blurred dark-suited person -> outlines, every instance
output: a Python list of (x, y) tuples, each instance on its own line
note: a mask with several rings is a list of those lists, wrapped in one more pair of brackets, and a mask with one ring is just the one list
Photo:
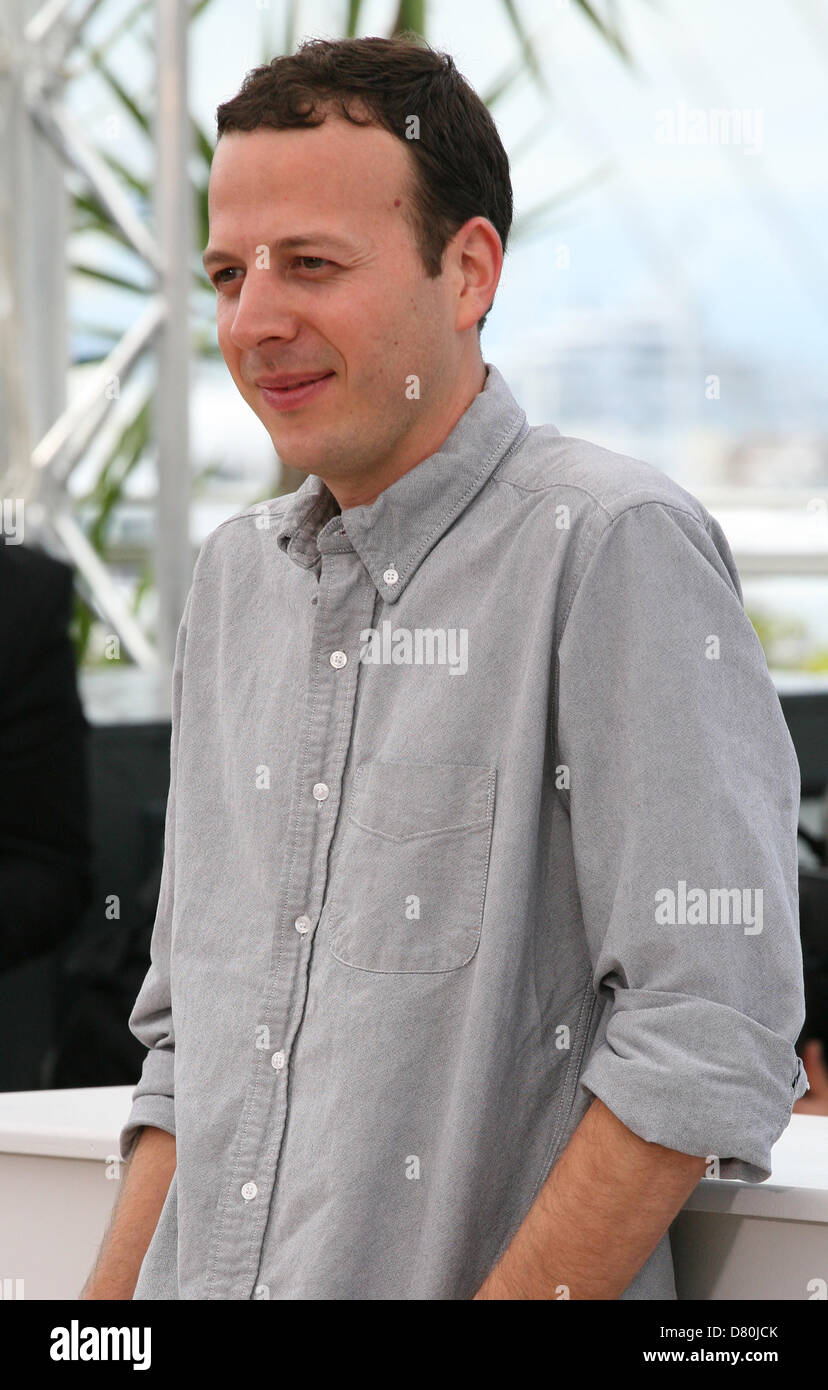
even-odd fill
[(86, 739), (88, 727), (77, 689), (75, 658), (69, 633), (73, 589), (72, 568), (42, 551), (0, 536), (0, 867), (0, 1090), (38, 1089), (44, 1082), (44, 1069), (53, 1038), (55, 989), (59, 949), (77, 926), (91, 895), (91, 853)]
[(815, 867), (799, 866), (799, 914), (804, 973), (806, 1017), (796, 1048), (806, 1068), (810, 1084), (810, 1090), (794, 1104), (793, 1111), (801, 1114), (828, 1115), (828, 1067), (825, 1055), (828, 1050), (828, 785), (823, 796), (822, 835), (811, 835), (800, 825), (800, 834), (817, 854), (821, 862)]

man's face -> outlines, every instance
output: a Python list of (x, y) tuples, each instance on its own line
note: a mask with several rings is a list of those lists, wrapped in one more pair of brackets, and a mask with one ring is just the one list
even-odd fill
[[(468, 364), (471, 337), (480, 363), (475, 322), (488, 304), (462, 294), (465, 257), (446, 258), (442, 276), (428, 278), (405, 214), (412, 175), (406, 146), (385, 130), (329, 116), (318, 128), (229, 132), (220, 138), (213, 161), (209, 189), (210, 242), (204, 260), (217, 291), (217, 330), (220, 349), (240, 393), (263, 422), (283, 463), (340, 484), (360, 502), (372, 489), (370, 479), (401, 472), (436, 450), (445, 436), (435, 437), (435, 424), (450, 411), (462, 363)], [(288, 373), (310, 378), (329, 371), (333, 375), (304, 396), (270, 390), (257, 384)], [(411, 391), (411, 375), (419, 378), (418, 395)]]

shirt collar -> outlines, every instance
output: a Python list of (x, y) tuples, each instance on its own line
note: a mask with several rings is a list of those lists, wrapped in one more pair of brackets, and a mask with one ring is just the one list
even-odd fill
[(385, 490), (371, 504), (344, 509), (340, 515), (333, 495), (319, 476), (311, 473), (290, 499), (277, 532), (278, 545), (296, 564), (309, 569), (317, 564), (323, 551), (343, 548), (342, 531), (361, 558), (384, 602), (392, 603), (397, 600), (427, 554), (484, 485), (508, 451), (528, 434), (527, 418), (496, 366), (486, 362), (487, 374), (485, 384), (453, 428), (438, 451), (408, 471)]

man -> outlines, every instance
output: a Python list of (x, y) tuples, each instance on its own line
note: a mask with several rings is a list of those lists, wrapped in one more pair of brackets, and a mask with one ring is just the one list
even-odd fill
[(78, 691), (74, 648), (69, 630), (73, 603), (72, 567), (34, 545), (23, 543), (21, 506), (19, 531), (0, 534), (0, 867), (0, 1091), (30, 1090), (49, 1084), (58, 1027), (56, 994), (66, 950), (92, 899), (92, 846), (89, 821), (88, 724)]
[(282, 461), (309, 474), (295, 494), (251, 507), (217, 527), (201, 549), (178, 637), (164, 869), (149, 970), (129, 1022), (149, 1050), (120, 1144), (130, 1166), (112, 1229), (85, 1296), (146, 1299), (674, 1299), (668, 1227), (705, 1170), (758, 1182), (770, 1174), (769, 1152), (807, 1083), (792, 1046), (805, 1014), (796, 918), (797, 763), (724, 535), (697, 500), (652, 467), (528, 423), (500, 372), (481, 358), (478, 333), (499, 281), (512, 211), (507, 159), (488, 112), (446, 57), (411, 42), (313, 42), (249, 75), (239, 95), (219, 108), (206, 264), (217, 290), (218, 341), (237, 388), (268, 429)]

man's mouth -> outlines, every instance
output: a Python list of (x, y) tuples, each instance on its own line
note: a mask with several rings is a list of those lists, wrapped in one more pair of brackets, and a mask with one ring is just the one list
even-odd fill
[(328, 372), (303, 377), (299, 374), (294, 374), (259, 378), (256, 383), (266, 402), (277, 409), (283, 409), (303, 404), (324, 390), (324, 383), (336, 374)]

